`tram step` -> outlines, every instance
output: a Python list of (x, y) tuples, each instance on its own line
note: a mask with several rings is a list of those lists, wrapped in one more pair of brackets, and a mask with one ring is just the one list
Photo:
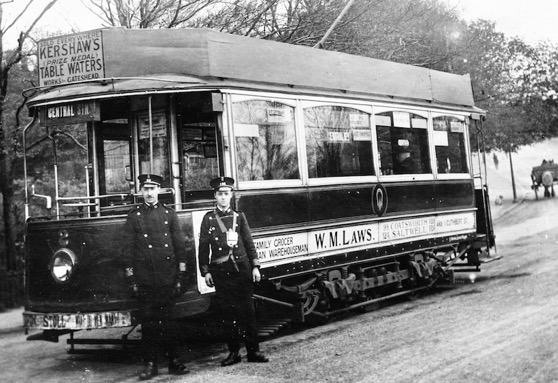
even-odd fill
[(483, 258), (480, 259), (480, 262), (483, 263), (489, 263), (500, 259), (504, 257), (502, 255), (498, 255), (496, 256), (491, 256)]
[(72, 345), (82, 344), (97, 345), (106, 345), (110, 344), (115, 345), (124, 345), (139, 344), (140, 340), (138, 339), (110, 339), (92, 338), (86, 339), (88, 338), (81, 338), (79, 339), (75, 338), (67, 339), (67, 344)]
[(258, 323), (258, 337), (263, 338), (271, 336), (277, 333), (281, 329), (289, 326), (291, 322), (291, 318), (287, 318), (280, 320), (274, 319), (276, 320), (268, 320), (270, 321), (263, 320)]

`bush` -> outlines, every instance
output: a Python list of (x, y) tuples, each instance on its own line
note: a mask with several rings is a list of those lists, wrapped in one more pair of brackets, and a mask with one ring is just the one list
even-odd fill
[(0, 312), (5, 311), (6, 309), (18, 307), (22, 305), (24, 300), (23, 275), (23, 271), (8, 271), (4, 266), (0, 266)]

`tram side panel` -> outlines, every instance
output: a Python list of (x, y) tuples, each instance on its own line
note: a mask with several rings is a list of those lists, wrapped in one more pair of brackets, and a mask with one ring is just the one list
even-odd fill
[[(330, 312), (334, 307), (400, 293), (401, 289), (409, 291), (421, 286), (428, 286), (439, 277), (451, 281), (453, 277), (452, 265), (459, 259), (467, 263), (476, 250), (470, 248), (477, 237), (473, 185), (472, 180), (449, 180), (445, 181), (400, 182), (383, 185), (384, 207), (373, 206), (378, 184), (324, 186), (283, 192), (279, 190), (262, 195), (257, 192), (239, 191), (238, 207), (246, 213), (254, 233), (255, 242), (262, 265), (262, 276), (272, 284), (259, 286), (258, 293), (275, 302), (314, 302), (304, 305), (300, 319), (321, 306), (321, 312)], [(307, 202), (305, 208), (297, 212), (288, 206), (276, 216), (277, 202), (288, 198)]]
[[(308, 189), (304, 188), (284, 190), (274, 190), (269, 192), (253, 191), (237, 191), (238, 207), (248, 216), (251, 229), (264, 229), (268, 227), (279, 227), (285, 225), (305, 225), (334, 220), (350, 220), (359, 217), (378, 218), (372, 207), (372, 192), (375, 184), (363, 185), (352, 185), (325, 186)], [(475, 203), (473, 185), (472, 180), (460, 180), (458, 181), (440, 181), (436, 182), (428, 181), (385, 184), (387, 209), (382, 215), (387, 217), (429, 212), (438, 212), (462, 209), (473, 208)]]

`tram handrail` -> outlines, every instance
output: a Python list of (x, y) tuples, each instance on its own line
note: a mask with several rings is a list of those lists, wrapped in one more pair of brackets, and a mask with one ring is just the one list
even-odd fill
[[(131, 196), (136, 197), (141, 197), (143, 193), (115, 193), (117, 194), (94, 195), (89, 196), (63, 197), (58, 197), (56, 201), (65, 201), (82, 200), (101, 199), (119, 197), (122, 199), (125, 199)], [(175, 195), (175, 191), (174, 188), (161, 188), (160, 194), (171, 194)]]
[[(123, 201), (131, 197), (134, 198), (142, 197), (142, 193), (125, 193), (109, 194), (99, 195), (85, 196), (63, 197), (59, 197), (55, 199), (57, 206), (59, 202), (70, 201), (88, 201), (86, 202), (78, 202), (75, 204), (64, 204), (61, 206), (82, 208), (87, 207), (95, 207), (99, 206), (99, 202), (90, 202), (90, 200), (98, 200), (119, 197)], [(172, 194), (173, 196), (177, 193), (174, 188), (161, 188), (160, 194)], [(100, 213), (100, 210), (96, 209), (93, 213)]]
[(125, 194), (121, 194), (99, 195), (88, 196), (76, 197), (59, 197), (58, 196), (57, 201), (67, 201), (84, 200), (97, 199), (101, 199), (113, 197), (119, 197), (122, 199), (124, 199), (131, 195), (135, 195), (136, 194), (126, 193)]

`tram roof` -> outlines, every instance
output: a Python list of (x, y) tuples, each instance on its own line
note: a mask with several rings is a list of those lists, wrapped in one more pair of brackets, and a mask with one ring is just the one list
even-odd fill
[[(30, 100), (29, 107), (78, 99), (99, 98), (114, 95), (193, 89), (222, 89), (227, 88), (250, 89), (340, 97), (349, 97), (419, 103), (427, 105), (452, 106), (475, 111), (471, 84), (469, 75), (459, 75), (403, 64), (341, 53), (217, 32), (207, 29), (132, 29), (108, 28), (42, 40), (39, 43), (39, 63), (41, 91)], [(70, 82), (68, 76), (56, 76), (56, 70), (49, 69), (49, 65), (57, 65), (67, 71), (67, 62), (83, 60), (97, 60), (89, 67), (82, 65), (80, 75), (100, 78), (84, 81)], [(103, 67), (92, 75), (84, 69), (97, 69)], [(47, 78), (41, 76), (43, 66)]]

